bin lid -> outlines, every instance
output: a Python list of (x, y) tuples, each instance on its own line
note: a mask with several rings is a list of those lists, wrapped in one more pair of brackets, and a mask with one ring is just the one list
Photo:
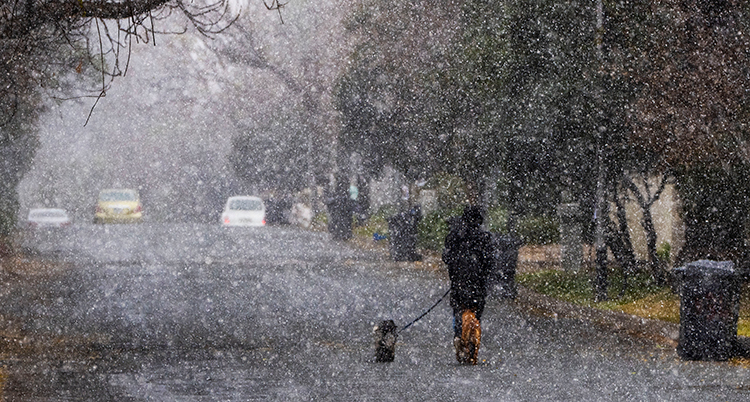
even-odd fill
[(731, 276), (735, 275), (734, 264), (732, 261), (698, 260), (687, 264), (683, 267), (677, 268), (674, 270), (678, 273), (686, 275), (708, 275)]
[(494, 241), (496, 245), (500, 245), (500, 246), (517, 248), (522, 246), (525, 243), (520, 238), (507, 234), (503, 235), (495, 232), (490, 232), (492, 236), (492, 240)]

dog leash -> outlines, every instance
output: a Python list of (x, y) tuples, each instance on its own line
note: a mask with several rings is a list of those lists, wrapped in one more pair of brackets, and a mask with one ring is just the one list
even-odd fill
[(426, 315), (433, 309), (450, 293), (450, 289), (448, 289), (444, 295), (438, 300), (428, 309), (418, 317), (408, 324), (399, 330), (398, 333), (399, 333), (405, 330), (418, 321)]

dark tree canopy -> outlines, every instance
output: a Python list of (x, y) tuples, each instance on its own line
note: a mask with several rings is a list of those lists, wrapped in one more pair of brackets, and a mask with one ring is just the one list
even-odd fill
[[(441, 171), (459, 176), (477, 192), (500, 173), (507, 188), (507, 200), (518, 213), (551, 213), (559, 199), (561, 185), (571, 188), (576, 198), (591, 199), (593, 137), (601, 118), (595, 114), (594, 15), (591, 5), (575, 3), (562, 5), (558, 2), (517, 0), (477, 0), (441, 3), (444, 14), (437, 13), (429, 2), (397, 2), (386, 0), (372, 0), (365, 3), (350, 25), (358, 44), (352, 56), (351, 67), (339, 82), (338, 103), (344, 122), (342, 141), (344, 147), (367, 155), (374, 171), (388, 163), (410, 176), (430, 175)], [(621, 126), (611, 126), (610, 131), (621, 133)]]
[(744, 2), (734, 0), (718, 1), (673, 1), (654, 2), (651, 6), (651, 20), (644, 25), (648, 40), (641, 48), (643, 55), (632, 71), (641, 85), (633, 116), (635, 129), (629, 141), (637, 148), (648, 151), (654, 162), (673, 171), (677, 179), (677, 188), (682, 201), (686, 243), (681, 256), (682, 261), (704, 258), (738, 260), (745, 252), (747, 216), (750, 209), (747, 190), (750, 186), (750, 134), (747, 123), (750, 112), (750, 78), (748, 67), (750, 63), (749, 6)]
[(442, 71), (452, 69), (447, 63), (451, 40), (455, 33), (457, 9), (453, 1), (426, 2), (400, 2), (388, 0), (365, 1), (348, 22), (348, 34), (356, 41), (350, 68), (340, 79), (336, 91), (337, 107), (343, 118), (343, 133), (339, 139), (343, 152), (359, 152), (363, 157), (363, 163), (370, 174), (378, 174), (384, 165), (394, 166), (413, 179), (449, 167), (440, 165), (446, 161), (445, 154), (451, 150), (447, 135), (453, 132), (454, 126), (448, 115), (453, 113), (452, 97), (445, 97), (449, 91), (449, 77)]
[(747, 13), (750, 9), (744, 2), (727, 0), (719, 2), (697, 1), (664, 1), (653, 6), (653, 12), (656, 17), (647, 33), (651, 41), (645, 49), (649, 57), (644, 57), (637, 73), (643, 89), (637, 106), (639, 129), (632, 138), (635, 143), (662, 156), (665, 163), (671, 166), (720, 166), (745, 164), (750, 161), (749, 132), (746, 121), (750, 113), (750, 98), (747, 93), (750, 77), (747, 70), (750, 63), (750, 41)]

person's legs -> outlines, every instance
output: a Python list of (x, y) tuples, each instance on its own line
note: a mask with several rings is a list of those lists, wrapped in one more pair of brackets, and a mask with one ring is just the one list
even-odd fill
[(453, 312), (453, 324), (454, 338), (459, 337), (460, 339), (462, 328), (462, 314), (464, 310), (462, 309), (454, 309)]
[(486, 299), (482, 298), (478, 300), (475, 300), (474, 307), (473, 305), (471, 309), (474, 311), (477, 321), (481, 321), (481, 317), (483, 313), (483, 311), (485, 307), (485, 300)]

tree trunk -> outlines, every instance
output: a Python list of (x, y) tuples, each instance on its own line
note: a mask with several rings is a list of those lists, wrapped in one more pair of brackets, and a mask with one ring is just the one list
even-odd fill
[(628, 288), (629, 277), (635, 272), (636, 264), (634, 252), (629, 233), (626, 217), (626, 211), (622, 202), (616, 195), (615, 199), (617, 226), (613, 221), (607, 226), (610, 228), (607, 242), (614, 257), (618, 262), (622, 270), (622, 274), (623, 282), (620, 293), (621, 298)]
[(649, 262), (654, 281), (657, 286), (663, 286), (665, 283), (665, 277), (661, 263), (658, 257), (656, 248), (657, 236), (651, 213), (650, 208), (642, 208), (643, 218), (642, 225), (646, 233), (648, 254)]
[[(608, 287), (607, 256), (606, 233), (606, 221), (609, 210), (604, 187), (603, 173), (600, 172), (597, 181), (596, 199), (595, 220), (595, 260), (596, 268), (595, 291), (595, 301), (599, 302), (608, 300)], [(603, 170), (601, 166), (598, 169)]]
[(362, 209), (362, 212), (368, 216), (370, 212), (370, 180), (369, 176), (362, 175), (358, 176), (359, 203)]
[[(597, 176), (595, 208), (595, 238), (596, 260), (595, 300), (598, 302), (608, 300), (608, 294), (606, 230), (606, 218), (608, 214), (608, 201), (606, 196), (605, 181), (606, 176), (605, 172), (604, 149), (606, 142), (604, 138), (606, 129), (602, 120), (602, 126), (597, 128), (596, 139), (597, 161)], [(596, 36), (595, 45), (598, 63), (603, 67), (603, 51), (602, 47), (603, 37), (603, 27), (604, 13), (602, 0), (596, 0)], [(601, 76), (598, 81), (599, 87), (596, 91), (596, 101), (599, 114), (603, 113), (602, 95), (603, 90)]]
[(663, 173), (659, 185), (652, 195), (646, 174), (641, 176), (643, 187), (644, 185), (645, 196), (629, 176), (624, 176), (623, 181), (626, 186), (634, 195), (641, 209), (642, 215), (641, 225), (646, 235), (649, 266), (654, 281), (657, 286), (663, 286), (666, 280), (664, 269), (661, 262), (658, 257), (656, 247), (657, 239), (657, 235), (652, 216), (651, 209), (652, 205), (657, 201), (665, 188), (668, 177), (668, 173)]
[(464, 178), (466, 185), (467, 197), (470, 205), (482, 206), (483, 183), (482, 179), (474, 176), (473, 174), (468, 177)]

